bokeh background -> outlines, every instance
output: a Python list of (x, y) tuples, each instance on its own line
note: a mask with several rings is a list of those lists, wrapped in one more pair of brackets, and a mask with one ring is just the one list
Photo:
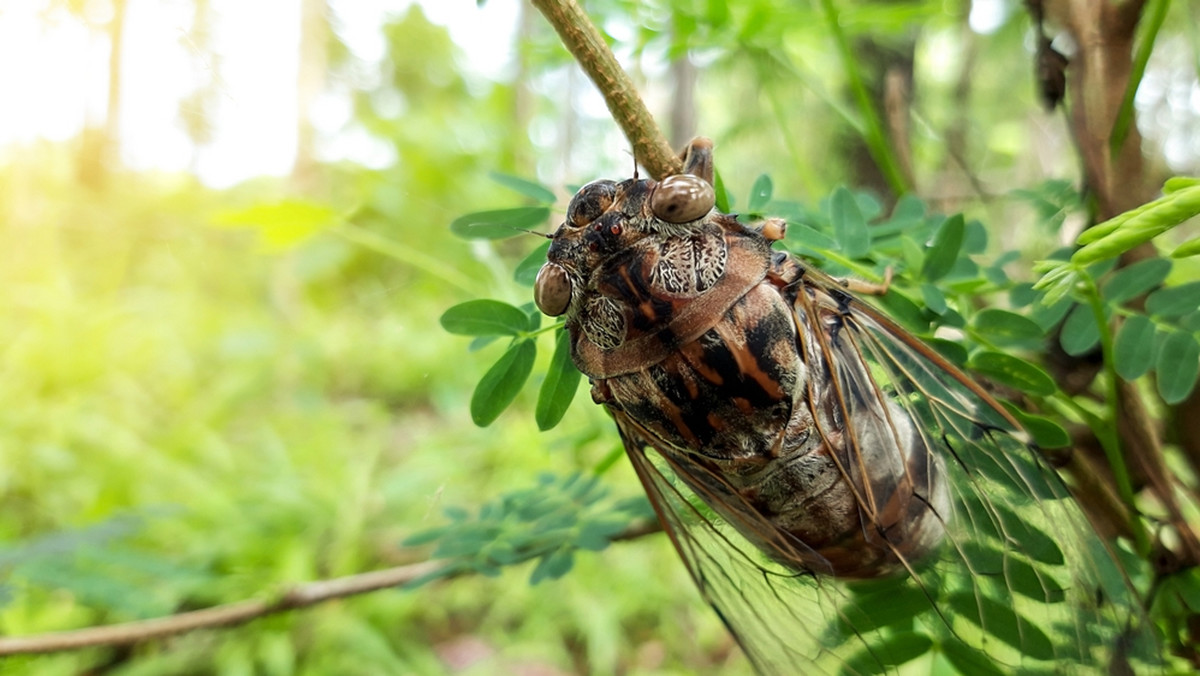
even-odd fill
[[(538, 475), (599, 471), (613, 496), (634, 498), (641, 491), (605, 415), (584, 402), (551, 432), (539, 433), (532, 414), (536, 383), (487, 430), (472, 425), (467, 406), (475, 383), (502, 350), (445, 334), (437, 319), (452, 304), (482, 296), (524, 305), (531, 291), (512, 280), (512, 266), (540, 243), (531, 236), (495, 243), (457, 239), (447, 225), (462, 213), (523, 203), (490, 174), (513, 174), (550, 186), (561, 199), (544, 231), (556, 225), (573, 184), (632, 173), (632, 156), (598, 95), (533, 8), (511, 0), (257, 0), (29, 0), (0, 6), (0, 634), (21, 635), (134, 620), (278, 593), (290, 585), (424, 560), (429, 550), (400, 544), (410, 535), (442, 523), (445, 507), (476, 506), (507, 491), (538, 486)], [(747, 666), (662, 537), (648, 537), (577, 556), (570, 575), (530, 586), (529, 566), (338, 601), (224, 630), (197, 632), (145, 645), (2, 661), (0, 674), (565, 674), (746, 673)], [(717, 139), (718, 168), (732, 194), (744, 196), (758, 174), (771, 174), (777, 195), (811, 205), (842, 183), (887, 191), (861, 149), (840, 58), (812, 5), (771, 0), (651, 2), (586, 2), (676, 145), (698, 132)], [(864, 0), (839, 5), (861, 65), (904, 63), (911, 82), (910, 167), (919, 194), (931, 204), (984, 217), (1007, 246), (1043, 256), (1084, 220), (1077, 193), (1079, 167), (1064, 117), (1041, 106), (1033, 79), (1034, 34), (1029, 17), (1016, 0)], [(1135, 101), (1149, 176), (1200, 173), (1200, 32), (1194, 7), (1174, 3)]]

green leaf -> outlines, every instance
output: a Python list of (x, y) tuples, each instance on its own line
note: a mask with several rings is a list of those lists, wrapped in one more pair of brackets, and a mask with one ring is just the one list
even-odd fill
[(1194, 238), (1181, 244), (1171, 252), (1170, 257), (1176, 259), (1200, 255), (1200, 238)]
[(1191, 570), (1169, 577), (1168, 591), (1174, 591), (1192, 612), (1200, 614), (1200, 572), (1193, 568)]
[(912, 237), (905, 235), (899, 238), (900, 250), (900, 256), (904, 263), (903, 269), (906, 271), (916, 271), (920, 269), (924, 259), (925, 251), (922, 245), (917, 243)]
[(982, 629), (988, 634), (1013, 647), (1026, 656), (1042, 660), (1054, 660), (1054, 651), (1052, 642), (1042, 630), (1009, 607), (989, 598), (965, 592), (956, 592), (949, 596), (949, 606), (961, 616)]
[(455, 235), (467, 239), (502, 239), (516, 236), (529, 229), (534, 229), (544, 224), (551, 211), (546, 207), (519, 207), (470, 213), (459, 217), (451, 223), (450, 229)]
[(1119, 376), (1128, 381), (1136, 380), (1148, 371), (1153, 361), (1154, 355), (1153, 349), (1155, 330), (1154, 324), (1144, 315), (1136, 314), (1127, 318), (1118, 330), (1114, 344), (1114, 353), (1115, 367)]
[(944, 313), (948, 308), (945, 296), (939, 288), (931, 284), (922, 284), (920, 288), (923, 300), (926, 306), (933, 312), (939, 315)]
[(496, 171), (491, 171), (488, 176), (496, 182), (544, 205), (552, 205), (556, 200), (556, 196), (552, 191), (538, 183), (519, 177)]
[(1178, 327), (1197, 333), (1200, 333), (1200, 308), (1196, 311), (1188, 314), (1177, 320)]
[(1061, 566), (1064, 562), (1064, 557), (1061, 549), (1053, 538), (1043, 531), (1030, 523), (1013, 511), (1000, 505), (994, 505), (991, 510), (1000, 520), (1004, 535), (1010, 547), (1025, 554), (1035, 561), (1053, 566)]
[(838, 619), (838, 629), (846, 636), (859, 635), (882, 627), (910, 623), (914, 617), (927, 612), (930, 608), (930, 599), (923, 591), (899, 580), (880, 580), (877, 584), (867, 583), (861, 586), (865, 593), (856, 593), (852, 603), (844, 605)]
[(972, 324), (975, 330), (997, 343), (1005, 344), (1016, 343), (1039, 339), (1045, 334), (1042, 328), (1034, 321), (1021, 315), (998, 308), (986, 308), (975, 315), (972, 320)]
[(543, 557), (536, 566), (530, 577), (530, 584), (535, 585), (544, 580), (560, 578), (573, 568), (574, 558), (574, 553), (572, 549), (564, 547), (558, 549)]
[(1007, 557), (1004, 566), (1004, 576), (1009, 590), (1042, 603), (1054, 604), (1063, 602), (1065, 598), (1065, 591), (1051, 575), (1039, 574), (1033, 566), (1015, 557)]
[(1064, 297), (1049, 305), (1039, 302), (1034, 305), (1030, 312), (1030, 318), (1042, 328), (1044, 332), (1049, 332), (1063, 320), (1074, 306), (1074, 301), (1068, 297)]
[(513, 344), (485, 374), (476, 387), (471, 398), (470, 409), (472, 419), (477, 426), (485, 427), (492, 423), (504, 409), (509, 406), (521, 389), (531, 372), (536, 355), (536, 346), (533, 340), (520, 340)]
[(912, 193), (906, 193), (898, 200), (887, 223), (881, 227), (886, 228), (888, 232), (901, 232), (922, 225), (925, 219), (926, 205), (919, 197)]
[(996, 666), (996, 661), (992, 658), (978, 650), (956, 639), (952, 638), (942, 642), (940, 646), (942, 653), (953, 666), (962, 674), (969, 676), (1004, 676), (1005, 672)]
[(924, 262), (921, 273), (922, 277), (929, 281), (935, 281), (945, 276), (954, 266), (963, 243), (965, 226), (962, 214), (955, 214), (942, 223), (932, 241), (927, 248)]
[(1079, 356), (1085, 354), (1096, 346), (1100, 339), (1099, 329), (1093, 316), (1091, 307), (1077, 303), (1068, 315), (1061, 330), (1060, 343), (1065, 352), (1072, 356)]
[(843, 186), (837, 189), (833, 195), (830, 206), (833, 231), (842, 251), (847, 257), (855, 259), (864, 257), (870, 251), (871, 237), (866, 221), (852, 192)]
[(1146, 300), (1146, 312), (1151, 315), (1165, 317), (1180, 316), (1197, 310), (1200, 306), (1200, 281), (1194, 281), (1177, 286), (1162, 288), (1149, 295)]
[(459, 335), (483, 336), (504, 335), (516, 336), (527, 330), (529, 323), (529, 316), (520, 309), (500, 301), (485, 299), (478, 299), (459, 304), (448, 309), (440, 318), (441, 325), (448, 332)]
[(914, 302), (902, 294), (893, 289), (878, 298), (878, 304), (887, 310), (888, 314), (907, 328), (918, 334), (926, 332), (929, 327), (930, 323), (921, 310)]
[(1053, 379), (1044, 371), (1027, 360), (1019, 359), (1007, 354), (991, 351), (984, 351), (974, 355), (970, 361), (970, 368), (996, 381), (1027, 393), (1039, 396), (1048, 396), (1054, 393), (1057, 389)]
[(1167, 179), (1164, 183), (1163, 193), (1168, 195), (1183, 189), (1193, 187), (1200, 186), (1200, 177), (1192, 177), (1178, 176)]
[(521, 309), (526, 312), (528, 318), (527, 331), (532, 333), (537, 331), (541, 328), (541, 324), (544, 316), (532, 301), (521, 306)]
[(513, 277), (516, 282), (525, 286), (532, 287), (540, 270), (542, 265), (546, 262), (547, 253), (552, 242), (547, 241), (534, 250), (518, 263), (514, 271)]
[(751, 189), (747, 209), (749, 212), (756, 213), (761, 212), (771, 200), (773, 189), (772, 179), (766, 174), (761, 174), (755, 181)]
[(1009, 301), (1013, 307), (1022, 308), (1027, 306), (1034, 302), (1038, 295), (1031, 283), (1020, 283), (1013, 286), (1009, 291)]
[[(962, 247), (963, 252), (969, 254), (980, 254), (986, 251), (988, 239), (986, 226), (980, 221), (976, 219), (966, 222)], [(1010, 251), (1005, 254), (1009, 259), (1001, 258), (996, 266), (1001, 267), (1009, 261), (1019, 259), (1019, 252)]]
[(913, 632), (903, 632), (888, 636), (881, 641), (859, 650), (844, 663), (841, 673), (850, 674), (882, 673), (893, 667), (907, 663), (927, 653), (934, 644), (928, 636)]
[(795, 243), (802, 243), (807, 246), (819, 249), (833, 250), (837, 248), (837, 242), (825, 234), (814, 229), (810, 226), (802, 223), (792, 223), (788, 222), (788, 228), (787, 239)]
[(559, 330), (557, 335), (555, 351), (539, 393), (535, 415), (539, 430), (549, 430), (559, 423), (569, 406), (577, 390), (581, 375), (571, 359), (569, 331)]
[(968, 358), (968, 353), (966, 348), (959, 342), (942, 338), (935, 337), (923, 339), (942, 356), (961, 368), (966, 365)]
[(274, 203), (256, 205), (246, 209), (220, 213), (213, 221), (214, 225), (257, 229), (262, 245), (267, 251), (278, 252), (294, 247), (322, 229), (335, 225), (342, 220), (337, 212), (326, 204), (297, 200), (286, 200)]
[(1068, 432), (1054, 420), (1028, 413), (1014, 406), (1010, 407), (1006, 406), (1011, 414), (1020, 422), (1022, 426), (1033, 438), (1035, 444), (1042, 449), (1063, 448), (1072, 445), (1072, 440)]
[(1187, 186), (1088, 229), (1077, 238), (1077, 243), (1083, 246), (1071, 256), (1072, 262), (1082, 265), (1119, 255), (1175, 227), (1200, 213), (1200, 186)]
[(1119, 270), (1105, 283), (1102, 289), (1102, 296), (1108, 303), (1119, 304), (1138, 296), (1161, 284), (1166, 278), (1172, 267), (1171, 261), (1159, 258), (1152, 258), (1135, 263)]
[(1041, 292), (1043, 295), (1042, 304), (1053, 305), (1068, 297), (1080, 282), (1083, 275), (1081, 268), (1070, 263), (1064, 263), (1053, 260), (1044, 260), (1034, 264), (1034, 271), (1041, 276), (1034, 284), (1034, 289)]
[(716, 208), (721, 212), (726, 214), (731, 213), (732, 203), (724, 182), (719, 172), (714, 169), (714, 189), (716, 200)]
[(1192, 333), (1174, 329), (1161, 338), (1158, 344), (1156, 366), (1158, 390), (1165, 403), (1172, 405), (1183, 401), (1190, 393), (1196, 382), (1197, 375), (1200, 371), (1200, 345)]

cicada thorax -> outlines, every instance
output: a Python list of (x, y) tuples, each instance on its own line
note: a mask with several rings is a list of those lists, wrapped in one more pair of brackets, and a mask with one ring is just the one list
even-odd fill
[[(918, 559), (937, 545), (949, 509), (938, 466), (905, 412), (878, 390), (847, 392), (835, 386), (836, 369), (866, 369), (862, 355), (838, 354), (839, 311), (835, 298), (814, 296), (794, 259), (771, 251), (771, 240), (783, 235), (780, 221), (755, 230), (713, 209), (699, 209), (685, 200), (699, 191), (693, 180), (680, 182), (678, 195), (656, 196), (654, 181), (589, 183), (574, 199), (550, 249), (546, 285), (538, 287), (538, 306), (565, 314), (576, 366), (593, 381), (593, 393), (641, 443), (653, 446), (698, 496), (760, 549), (794, 569), (855, 578), (880, 576)], [(696, 220), (674, 224), (655, 215), (667, 208)], [(864, 371), (851, 382), (873, 383)]]

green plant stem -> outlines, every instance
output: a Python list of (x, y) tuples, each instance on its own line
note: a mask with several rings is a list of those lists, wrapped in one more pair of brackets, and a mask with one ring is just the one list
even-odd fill
[(1129, 473), (1117, 432), (1117, 427), (1120, 416), (1118, 392), (1119, 377), (1116, 371), (1112, 335), (1104, 310), (1104, 306), (1098, 287), (1086, 273), (1082, 278), (1088, 303), (1099, 330), (1104, 368), (1108, 382), (1105, 393), (1105, 403), (1111, 423), (1095, 431), (1114, 476), (1118, 492), (1125, 507), (1138, 552), (1144, 556), (1149, 552), (1149, 538), (1140, 519)]
[(565, 326), (565, 322), (556, 322), (546, 326), (545, 326), (533, 331), (523, 332), (517, 338), (523, 340), (534, 338), (542, 334), (556, 330), (561, 329)]
[(672, 149), (643, 102), (632, 81), (619, 64), (598, 30), (575, 0), (530, 0), (555, 29), (563, 43), (603, 95), (610, 111), (632, 145), (635, 157), (656, 180), (682, 171), (682, 162)]
[(811, 198), (816, 192), (816, 187), (819, 183), (813, 168), (803, 161), (799, 146), (792, 132), (782, 103), (774, 87), (766, 87), (765, 91), (778, 128), (790, 155), (793, 160), (792, 165), (807, 196)]
[(404, 263), (440, 280), (472, 297), (483, 296), (482, 290), (474, 287), (468, 280), (466, 275), (458, 274), (444, 262), (426, 254), (404, 246), (361, 227), (348, 223), (342, 223), (329, 231), (353, 243), (370, 249)]
[(840, 55), (850, 88), (858, 106), (864, 125), (864, 139), (872, 156), (878, 164), (892, 189), (898, 196), (911, 190), (904, 176), (867, 88), (847, 36), (840, 23), (839, 13), (831, 0), (818, 0), (829, 31), (834, 38)]
[(1109, 151), (1112, 156), (1117, 155), (1126, 138), (1133, 119), (1134, 98), (1144, 76), (1148, 61), (1155, 45), (1157, 36), (1164, 22), (1172, 0), (1150, 0), (1147, 27), (1135, 50), (1130, 77), (1127, 84), (1109, 140)]
[(865, 280), (877, 283), (882, 282), (883, 278), (872, 270), (836, 252), (826, 249), (817, 249), (813, 248), (831, 262), (838, 264), (850, 270), (857, 276)]

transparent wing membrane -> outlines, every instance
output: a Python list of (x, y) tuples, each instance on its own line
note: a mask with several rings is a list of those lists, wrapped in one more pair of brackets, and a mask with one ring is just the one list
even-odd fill
[[(915, 338), (823, 276), (808, 274), (793, 288), (796, 325), (809, 374), (806, 388), (794, 405), (811, 407), (817, 429), (835, 453), (838, 469), (852, 487), (861, 521), (861, 539), (890, 551), (896, 573), (876, 579), (846, 580), (822, 574), (822, 555), (757, 514), (750, 505), (719, 504), (737, 491), (705, 490), (726, 481), (703, 465), (648, 451), (655, 437), (619, 412), (615, 414), (628, 453), (653, 504), (706, 600), (715, 608), (758, 669), (765, 674), (888, 674), (909, 663), (961, 673), (1086, 673), (1133, 668), (1142, 660), (1154, 662), (1153, 646), (1130, 587), (1104, 542), (1095, 534), (1061, 482), (1005, 410), (972, 381)], [(900, 528), (919, 514), (929, 522), (916, 530)]]

